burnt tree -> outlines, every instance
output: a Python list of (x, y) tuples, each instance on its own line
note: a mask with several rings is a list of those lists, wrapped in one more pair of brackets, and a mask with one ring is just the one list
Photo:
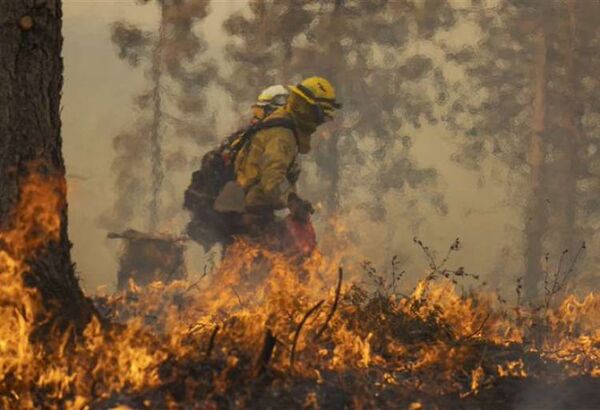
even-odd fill
[[(63, 40), (61, 34), (62, 6), (60, 0), (50, 0), (43, 2), (32, 0), (2, 0), (0, 4), (0, 99), (0, 230), (10, 230), (14, 223), (11, 216), (18, 202), (22, 186), (31, 173), (49, 176), (61, 186), (65, 187), (65, 169), (61, 149), (61, 136), (60, 103), (63, 80), (63, 64), (61, 53)], [(59, 213), (61, 222), (58, 240), (50, 240), (28, 262), (28, 270), (24, 278), (27, 285), (38, 289), (46, 306), (53, 306), (54, 317), (81, 326), (89, 319), (92, 308), (79, 286), (70, 255), (71, 246), (67, 234), (66, 190), (62, 189)]]

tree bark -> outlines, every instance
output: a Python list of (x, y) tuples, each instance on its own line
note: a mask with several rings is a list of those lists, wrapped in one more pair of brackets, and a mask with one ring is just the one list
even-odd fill
[(565, 45), (566, 69), (566, 94), (562, 100), (561, 107), (563, 111), (560, 120), (559, 126), (562, 136), (562, 150), (559, 160), (560, 171), (558, 184), (559, 188), (559, 215), (558, 232), (560, 236), (560, 245), (562, 249), (568, 249), (572, 251), (577, 246), (575, 242), (581, 240), (576, 220), (577, 198), (577, 182), (579, 178), (579, 161), (578, 157), (579, 146), (581, 142), (580, 117), (582, 111), (577, 91), (578, 76), (577, 67), (575, 63), (577, 43), (576, 10), (576, 0), (565, 0), (566, 13), (568, 21)]
[(340, 154), (338, 146), (338, 138), (339, 134), (337, 133), (331, 133), (328, 137), (326, 148), (327, 155), (329, 160), (328, 166), (330, 170), (329, 177), (329, 194), (326, 200), (326, 206), (329, 217), (335, 215), (338, 213), (340, 205), (339, 201), (340, 187), (340, 178), (341, 168), (339, 163), (340, 159)]
[(546, 58), (547, 50), (545, 29), (542, 16), (536, 38), (534, 68), (533, 125), (529, 145), (529, 151), (528, 160), (530, 168), (530, 192), (527, 205), (525, 229), (526, 252), (525, 256), (526, 264), (526, 270), (524, 280), (525, 297), (529, 300), (535, 300), (538, 295), (538, 286), (543, 276), (543, 270), (541, 265), (543, 250), (543, 238), (546, 228), (546, 221), (544, 175), (545, 151), (543, 136), (546, 129)]
[[(341, 153), (339, 148), (340, 128), (339, 126), (330, 133), (327, 142), (326, 149), (328, 157), (329, 179), (329, 195), (326, 202), (327, 211), (329, 216), (335, 215), (340, 211), (341, 169), (341, 163), (340, 165)], [(329, 37), (328, 52), (328, 56), (332, 62), (344, 61), (343, 53), (338, 39), (333, 35)], [(332, 33), (336, 33), (340, 30), (337, 26), (339, 23), (339, 15), (344, 4), (344, 0), (335, 0), (334, 8), (330, 16), (330, 29)], [(335, 78), (335, 66), (329, 66), (328, 74), (329, 78)], [(338, 87), (340, 83), (338, 80)]]
[(159, 2), (161, 13), (158, 36), (153, 53), (151, 72), (153, 86), (152, 95), (152, 100), (153, 108), (150, 140), (151, 152), (151, 163), (152, 189), (149, 207), (149, 218), (148, 227), (150, 232), (155, 232), (159, 224), (160, 202), (160, 197), (164, 176), (162, 154), (162, 89), (163, 61), (163, 51), (165, 28), (165, 14), (167, 6), (164, 2)]
[[(60, 99), (63, 81), (62, 42), (61, 28), (62, 22), (62, 6), (60, 0), (2, 0), (0, 7), (0, 230), (10, 230), (14, 224), (11, 216), (19, 200), (20, 191), (29, 174), (36, 173), (58, 179), (60, 185), (65, 186), (65, 169), (61, 149)], [(71, 246), (67, 234), (67, 219), (66, 190), (62, 190), (61, 208), (57, 210), (61, 223), (57, 240), (51, 240), (26, 263), (29, 267), (24, 279), (26, 284), (38, 289), (46, 307), (56, 314), (52, 317), (63, 323), (75, 324), (79, 329), (88, 321), (93, 310), (91, 303), (84, 296), (79, 286), (70, 255)]]

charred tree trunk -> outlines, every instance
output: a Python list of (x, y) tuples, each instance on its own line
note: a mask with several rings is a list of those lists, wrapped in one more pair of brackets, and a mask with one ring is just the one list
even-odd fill
[(526, 263), (526, 270), (524, 279), (525, 297), (530, 300), (537, 298), (538, 294), (538, 285), (543, 277), (543, 272), (541, 264), (543, 252), (543, 238), (546, 228), (545, 191), (544, 176), (545, 150), (543, 137), (546, 129), (546, 56), (547, 52), (546, 35), (543, 20), (540, 24), (536, 38), (535, 50), (533, 116), (533, 125), (529, 145), (528, 159), (530, 170), (530, 191), (526, 213), (525, 231), (526, 251), (525, 257)]
[[(65, 169), (61, 149), (60, 99), (63, 81), (62, 42), (61, 28), (62, 22), (62, 6), (60, 0), (49, 0), (42, 3), (32, 0), (2, 0), (0, 7), (0, 230), (11, 230), (14, 224), (11, 215), (19, 200), (20, 190), (28, 175), (33, 172), (58, 178), (63, 187), (65, 180)], [(65, 323), (74, 323), (80, 328), (88, 321), (93, 310), (90, 304), (81, 291), (70, 256), (71, 245), (67, 236), (67, 217), (66, 194), (63, 189), (60, 213), (60, 231), (58, 241), (51, 240), (28, 263), (29, 269), (25, 278), (25, 283), (38, 289), (46, 306), (56, 308), (54, 317)]]

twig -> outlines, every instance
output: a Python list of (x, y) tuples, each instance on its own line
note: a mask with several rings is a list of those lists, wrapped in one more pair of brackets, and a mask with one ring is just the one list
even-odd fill
[(488, 313), (478, 328), (473, 332), (467, 336), (463, 337), (462, 340), (470, 339), (472, 337), (479, 333), (483, 328), (487, 322), (491, 315), (491, 313)]
[(292, 349), (290, 355), (290, 370), (293, 370), (294, 361), (295, 357), (295, 352), (298, 339), (302, 328), (304, 324), (308, 318), (312, 314), (323, 304), (324, 300), (320, 300), (320, 301), (307, 311), (299, 324), (296, 329), (293, 340)]
[(438, 265), (438, 270), (443, 268), (446, 264), (450, 258), (452, 252), (457, 251), (461, 248), (460, 238), (456, 238), (454, 242), (450, 246), (446, 255), (439, 266)]
[(557, 267), (555, 275), (555, 277), (558, 277), (560, 275), (562, 268), (563, 263), (566, 255), (567, 255), (568, 251), (568, 249), (565, 249), (561, 254)]
[(201, 282), (203, 278), (207, 276), (207, 272), (205, 270), (203, 274), (196, 282), (195, 282), (188, 287), (183, 293), (186, 293), (192, 289), (197, 287), (200, 282)]
[(435, 260), (434, 256), (432, 255), (430, 250), (429, 247), (425, 246), (421, 240), (419, 240), (416, 236), (413, 238), (413, 242), (419, 246), (429, 260), (430, 264), (430, 268), (433, 272), (431, 273), (435, 273), (438, 271), (438, 267)]
[(397, 255), (394, 255), (392, 259), (392, 279), (391, 283), (388, 288), (388, 292), (390, 289), (393, 293), (397, 293), (396, 286), (397, 288), (397, 283), (401, 278), (405, 272), (404, 270), (399, 273), (397, 272), (397, 268), (399, 264)]
[(334, 300), (333, 304), (327, 316), (325, 321), (315, 336), (313, 340), (316, 342), (320, 337), (327, 327), (335, 312), (336, 311), (340, 295), (343, 278), (343, 269), (340, 267), (338, 271), (338, 283), (336, 289)]
[(208, 360), (214, 347), (214, 342), (217, 334), (220, 329), (220, 325), (216, 325), (211, 334), (207, 348), (205, 354), (205, 360)]
[(240, 296), (233, 286), (230, 286), (231, 289), (237, 298), (239, 303), (242, 308), (245, 306)]
[(196, 322), (188, 327), (188, 329), (186, 335), (189, 336), (205, 327), (205, 325), (201, 324), (200, 324)]
[(579, 248), (576, 254), (572, 260), (571, 264), (568, 271), (566, 273), (563, 277), (563, 279), (561, 283), (561, 287), (563, 287), (569, 275), (573, 273), (576, 264), (582, 252), (586, 249), (586, 244), (584, 240)]
[(569, 268), (563, 275), (561, 279), (560, 274), (560, 267), (561, 267), (564, 255), (569, 251), (567, 250), (564, 251), (559, 262), (559, 267), (556, 274), (554, 276), (551, 287), (548, 287), (547, 276), (544, 281), (546, 283), (544, 284), (546, 295), (545, 308), (548, 309), (554, 296), (563, 290), (563, 289), (569, 276), (575, 271), (575, 266), (581, 254), (586, 248), (586, 243), (582, 241), (582, 243), (572, 260)]

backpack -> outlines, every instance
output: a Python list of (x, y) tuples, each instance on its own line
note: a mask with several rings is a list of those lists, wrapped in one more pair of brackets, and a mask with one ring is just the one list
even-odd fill
[(226, 138), (220, 146), (208, 152), (202, 157), (200, 169), (193, 172), (191, 182), (184, 194), (184, 209), (191, 211), (191, 220), (187, 228), (188, 235), (194, 240), (204, 246), (205, 250), (209, 249), (216, 243), (226, 243), (230, 236), (236, 233), (235, 216), (217, 212), (213, 208), (215, 200), (227, 182), (235, 180), (235, 162), (238, 154), (249, 145), (253, 137), (258, 131), (269, 128), (282, 127), (292, 130), (296, 135), (295, 124), (291, 118), (285, 118), (265, 119), (237, 132)]

